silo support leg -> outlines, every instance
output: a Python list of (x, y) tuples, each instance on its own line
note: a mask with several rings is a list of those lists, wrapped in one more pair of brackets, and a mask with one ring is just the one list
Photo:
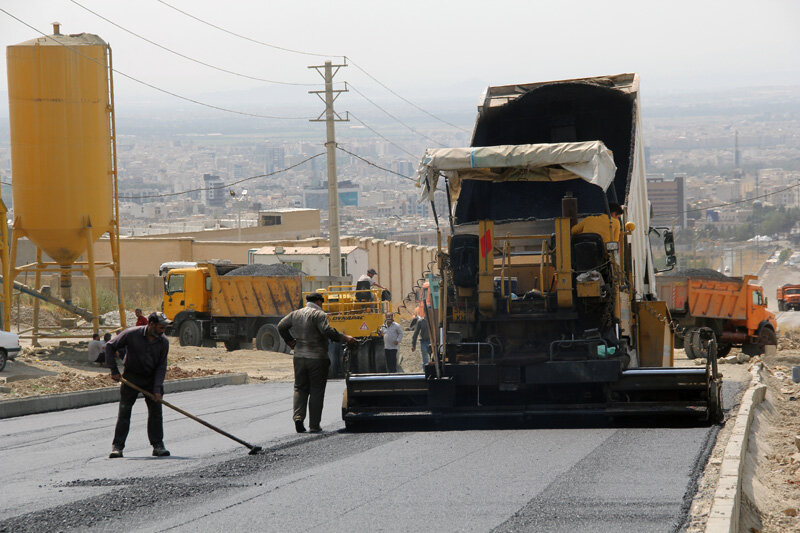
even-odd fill
[(92, 226), (88, 225), (85, 230), (87, 242), (87, 254), (88, 272), (90, 288), (93, 322), (93, 332), (99, 332), (99, 318), (97, 294), (96, 277), (93, 246), (94, 246), (92, 235)]
[(120, 259), (119, 240), (118, 229), (115, 225), (114, 231), (116, 234), (109, 235), (109, 242), (110, 240), (113, 268), (115, 277), (118, 302), (118, 306), (120, 317), (120, 324), (123, 329), (127, 328), (123, 294), (122, 295), (121, 276), (121, 268)]
[[(34, 297), (33, 306), (33, 319), (32, 342), (33, 347), (39, 347), (40, 345), (38, 341), (39, 323), (39, 317), (40, 303), (38, 299)], [(42, 261), (42, 250), (37, 246), (36, 261), (36, 267), (34, 285), (37, 292), (41, 290), (41, 272), (43, 268)]]

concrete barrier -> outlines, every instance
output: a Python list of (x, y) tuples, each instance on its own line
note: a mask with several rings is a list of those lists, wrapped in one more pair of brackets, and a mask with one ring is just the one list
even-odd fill
[(752, 380), (750, 385), (743, 396), (731, 435), (725, 449), (718, 482), (705, 530), (706, 533), (737, 533), (739, 529), (739, 509), (741, 501), (741, 481), (744, 465), (744, 459), (747, 449), (750, 429), (754, 415), (754, 407), (764, 400), (767, 387), (761, 381), (760, 371), (762, 367), (762, 363), (756, 363), (751, 371)]
[[(0, 419), (22, 416), (32, 414), (64, 410), (120, 401), (120, 394), (118, 386), (114, 386), (106, 388), (51, 395), (38, 396), (4, 401), (0, 402)], [(165, 381), (164, 386), (165, 394), (169, 394), (221, 386), (246, 384), (247, 380), (247, 373), (231, 373), (208, 376)]]

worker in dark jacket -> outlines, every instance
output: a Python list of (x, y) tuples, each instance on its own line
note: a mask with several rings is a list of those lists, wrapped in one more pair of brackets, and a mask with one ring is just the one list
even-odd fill
[[(163, 333), (170, 322), (163, 313), (155, 312), (149, 315), (147, 325), (128, 328), (105, 344), (106, 361), (114, 381), (119, 381), (121, 376), (116, 362), (115, 353), (122, 348), (127, 349), (123, 362), (125, 369), (122, 377), (145, 390), (151, 391), (157, 400), (161, 400), (163, 393), (163, 385), (166, 373), (169, 342)], [(111, 451), (109, 458), (122, 458), (126, 439), (129, 431), (131, 412), (139, 393), (134, 389), (123, 384), (120, 389), (121, 394), (117, 422)], [(170, 452), (166, 450), (163, 441), (163, 424), (162, 407), (160, 403), (145, 397), (148, 413), (147, 431), (149, 440), (153, 448), (152, 456), (169, 456)]]
[(414, 332), (412, 338), (412, 351), (413, 353), (416, 349), (417, 340), (419, 339), (423, 370), (429, 361), (429, 357), (431, 352), (430, 337), (427, 320), (423, 317), (419, 317), (416, 322)]
[(287, 344), (294, 349), (294, 374), (293, 419), (297, 433), (305, 432), (304, 421), (308, 407), (310, 433), (322, 431), (320, 426), (326, 385), (330, 362), (328, 355), (328, 340), (344, 342), (354, 342), (353, 337), (340, 333), (330, 325), (326, 314), (321, 307), (324, 297), (318, 293), (313, 293), (306, 296), (307, 303), (304, 308), (293, 311), (284, 317), (278, 324), (278, 331)]

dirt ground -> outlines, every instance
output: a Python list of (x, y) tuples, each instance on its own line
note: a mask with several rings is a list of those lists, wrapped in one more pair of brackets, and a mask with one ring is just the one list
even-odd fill
[[(0, 401), (31, 396), (86, 390), (116, 386), (110, 379), (108, 369), (88, 361), (87, 341), (66, 341), (54, 342), (41, 339), (42, 347), (38, 348), (23, 345), (23, 351), (16, 359), (8, 362), (6, 367), (0, 374)], [(221, 345), (216, 348), (182, 347), (172, 338), (168, 363), (167, 380), (235, 372), (246, 372), (249, 380), (262, 381), (291, 381), (293, 373), (291, 355), (281, 353), (252, 350), (229, 352)]]

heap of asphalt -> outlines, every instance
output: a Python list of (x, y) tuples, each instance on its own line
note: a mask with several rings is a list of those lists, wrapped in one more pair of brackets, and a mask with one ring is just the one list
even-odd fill
[[(147, 511), (148, 516), (179, 515), (182, 507), (196, 498), (202, 498), (212, 493), (219, 496), (242, 489), (263, 484), (263, 472), (269, 472), (272, 480), (325, 463), (346, 458), (403, 437), (403, 433), (385, 434), (354, 434), (340, 431), (292, 438), (288, 441), (268, 448), (256, 455), (246, 455), (246, 449), (225, 455), (224, 460), (165, 477), (134, 477), (115, 479), (99, 479), (77, 480), (57, 486), (63, 490), (72, 487), (111, 487), (111, 492), (0, 521), (0, 532), (27, 532), (81, 530), (96, 527), (108, 530), (115, 522), (120, 530), (128, 530), (132, 524), (125, 519), (138, 512)], [(248, 479), (258, 475), (259, 481)], [(265, 493), (275, 489), (265, 488)]]
[(304, 274), (302, 271), (284, 263), (278, 263), (269, 265), (261, 264), (252, 264), (243, 266), (227, 272), (224, 276), (296, 276)]

